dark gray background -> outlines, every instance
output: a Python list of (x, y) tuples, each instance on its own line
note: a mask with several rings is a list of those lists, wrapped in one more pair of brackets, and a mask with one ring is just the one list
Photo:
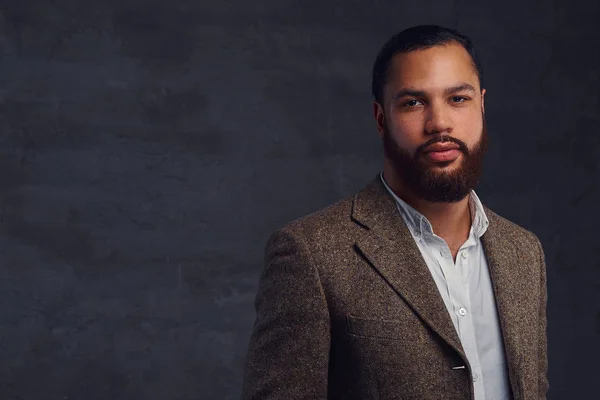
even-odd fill
[(0, 399), (237, 399), (241, 392), (241, 373), (254, 313), (253, 302), (267, 234), (285, 223), (352, 193), (370, 181), (381, 168), (381, 148), (371, 115), (370, 72), (377, 50), (392, 33), (415, 24), (435, 23), (457, 28), (471, 37), (481, 52), (487, 78), (486, 111), (491, 140), (485, 176), (477, 191), (487, 206), (540, 235), (548, 260), (550, 399), (599, 399), (600, 270), (598, 234), (600, 191), (600, 87), (599, 2), (578, 2), (354, 1), (132, 1), (0, 1)]

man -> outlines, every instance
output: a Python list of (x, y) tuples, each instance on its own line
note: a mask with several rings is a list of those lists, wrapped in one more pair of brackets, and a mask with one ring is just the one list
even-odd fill
[(243, 392), (243, 399), (432, 399), (457, 400), (544, 399), (547, 393), (546, 282), (544, 254), (538, 237), (484, 207), (473, 189), (481, 174), (487, 138), (481, 68), (470, 39), (453, 30), (431, 25), (412, 27), (392, 37), (378, 55), (373, 72), (374, 115), (385, 153), (383, 171), (369, 185), (353, 196), (293, 222), (272, 234), (266, 246), (266, 265), (261, 276), (256, 301), (257, 317), (249, 346)]

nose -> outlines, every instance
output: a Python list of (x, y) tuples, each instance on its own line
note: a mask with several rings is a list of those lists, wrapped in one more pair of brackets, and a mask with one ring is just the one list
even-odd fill
[(437, 104), (431, 104), (428, 111), (427, 115), (427, 119), (425, 125), (425, 129), (428, 134), (452, 133), (452, 125), (449, 117), (447, 111), (443, 105)]

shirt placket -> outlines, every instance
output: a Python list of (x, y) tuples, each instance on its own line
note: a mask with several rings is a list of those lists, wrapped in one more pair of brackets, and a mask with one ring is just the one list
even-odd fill
[(485, 399), (482, 378), (481, 366), (477, 351), (476, 341), (472, 316), (470, 299), (468, 294), (467, 273), (468, 275), (469, 249), (470, 244), (468, 240), (459, 251), (457, 255), (457, 262), (455, 264), (447, 244), (440, 238), (436, 238), (433, 248), (444, 274), (446, 279), (447, 289), (454, 313), (453, 318), (457, 331), (472, 370), (472, 378), (475, 389), (476, 399)]

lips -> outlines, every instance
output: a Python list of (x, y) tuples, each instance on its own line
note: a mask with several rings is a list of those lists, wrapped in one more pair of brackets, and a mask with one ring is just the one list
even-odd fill
[(433, 162), (445, 162), (455, 160), (461, 154), (459, 150), (455, 149), (451, 149), (443, 151), (432, 151), (425, 153), (424, 157)]
[(439, 152), (451, 150), (455, 150), (460, 148), (461, 147), (454, 143), (434, 143), (426, 148), (424, 151), (425, 153), (434, 152)]
[(432, 162), (446, 162), (454, 160), (459, 157), (460, 153), (460, 147), (455, 143), (442, 143), (438, 142), (433, 144), (429, 146), (424, 150), (424, 154), (425, 158)]

